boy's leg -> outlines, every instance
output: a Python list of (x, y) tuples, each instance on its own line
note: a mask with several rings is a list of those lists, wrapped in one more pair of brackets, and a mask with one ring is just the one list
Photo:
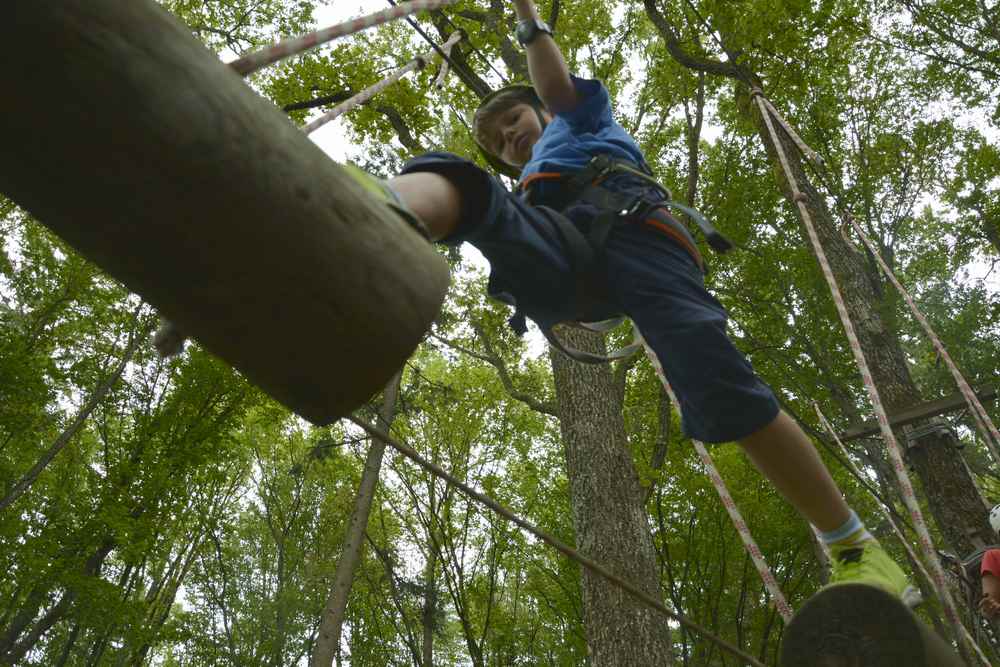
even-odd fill
[(832, 559), (831, 583), (856, 582), (874, 584), (893, 592), (912, 604), (912, 588), (901, 569), (893, 562), (846, 503), (838, 487), (810, 441), (797, 423), (781, 411), (772, 423), (739, 441), (748, 457), (761, 472), (792, 505), (801, 514), (821, 531), (821, 538), (830, 548)]
[(739, 441), (752, 462), (799, 513), (821, 531), (823, 540), (830, 546), (833, 558), (832, 582), (861, 581), (881, 586), (900, 596), (908, 586), (904, 572), (889, 558), (849, 507), (809, 439), (789, 416), (780, 410), (771, 390), (759, 380), (744, 356), (734, 347), (726, 332), (727, 315), (721, 305), (704, 289), (701, 274), (691, 258), (675, 244), (647, 228), (633, 225), (612, 234), (607, 247), (608, 284), (614, 297), (633, 320), (658, 357), (681, 404), (685, 432), (691, 437), (712, 443)]
[(410, 209), (426, 226), (433, 241), (445, 238), (453, 234), (458, 225), (462, 208), (462, 195), (458, 187), (445, 176), (432, 172), (413, 172), (394, 177), (388, 181), (388, 185), (404, 206)]
[(773, 483), (779, 492), (809, 521), (822, 532), (832, 532), (844, 525), (850, 518), (850, 510), (840, 491), (812, 444), (797, 423), (782, 411), (769, 425), (739, 440), (741, 446), (758, 470)]
[(421, 229), (434, 242), (451, 234), (458, 225), (462, 208), (462, 198), (460, 189), (445, 177), (434, 172), (419, 172), (400, 175), (385, 181), (375, 177), (349, 163), (345, 167), (359, 184), (394, 208), (413, 225)]
[(344, 166), (357, 182), (379, 198), (398, 210), (400, 214), (432, 240), (457, 245), (490, 223), (500, 212), (508, 195), (506, 189), (487, 173), (467, 159), (445, 152), (425, 153), (408, 161), (400, 174), (387, 180), (382, 180), (350, 164)]

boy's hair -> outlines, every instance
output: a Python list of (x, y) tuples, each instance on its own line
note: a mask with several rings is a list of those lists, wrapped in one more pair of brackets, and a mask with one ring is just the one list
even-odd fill
[(540, 116), (543, 106), (541, 100), (532, 86), (523, 84), (513, 84), (500, 89), (488, 95), (483, 99), (472, 118), (472, 126), (474, 139), (486, 161), (499, 172), (516, 180), (520, 174), (520, 169), (507, 164), (493, 153), (495, 138), (490, 131), (495, 120), (505, 111), (518, 104), (530, 104)]

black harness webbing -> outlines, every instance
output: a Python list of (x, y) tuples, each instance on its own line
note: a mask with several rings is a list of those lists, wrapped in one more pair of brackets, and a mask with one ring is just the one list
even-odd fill
[[(570, 263), (577, 278), (577, 298), (581, 312), (586, 312), (587, 306), (600, 300), (600, 292), (595, 280), (593, 267), (603, 251), (614, 225), (628, 221), (644, 221), (658, 209), (673, 209), (686, 214), (701, 230), (710, 246), (720, 254), (733, 249), (732, 243), (695, 209), (673, 201), (670, 191), (656, 181), (645, 164), (641, 169), (605, 154), (593, 157), (584, 170), (561, 176), (562, 193), (558, 208), (563, 209), (573, 203), (584, 202), (594, 205), (599, 211), (586, 235), (569, 219), (561, 215), (550, 216), (569, 256)], [(602, 356), (568, 347), (547, 327), (542, 327), (543, 333), (551, 345), (573, 359), (585, 363), (603, 363), (629, 357), (642, 347), (637, 335), (630, 345)], [(602, 185), (603, 180), (615, 173), (626, 173), (639, 178), (663, 193), (663, 197), (650, 198), (615, 191)], [(671, 235), (683, 240), (697, 263), (704, 269), (700, 256), (686, 228), (670, 216), (664, 215), (658, 222), (672, 231)], [(614, 318), (596, 323), (573, 323), (583, 328), (601, 332), (608, 331), (622, 322), (625, 318)], [(519, 309), (511, 319), (511, 326), (520, 334), (525, 330), (525, 315)]]
[[(592, 158), (587, 167), (566, 177), (565, 186), (569, 194), (567, 204), (576, 201), (587, 201), (602, 209), (612, 216), (624, 220), (634, 220), (645, 217), (654, 208), (667, 208), (684, 213), (697, 225), (710, 247), (721, 254), (733, 249), (733, 244), (723, 235), (698, 210), (675, 201), (669, 190), (658, 182), (645, 164), (639, 169), (630, 163), (602, 154)], [(663, 193), (664, 197), (651, 200), (617, 192), (603, 186), (602, 182), (609, 176), (616, 173), (625, 173), (640, 179)], [(610, 230), (601, 231), (605, 240)]]

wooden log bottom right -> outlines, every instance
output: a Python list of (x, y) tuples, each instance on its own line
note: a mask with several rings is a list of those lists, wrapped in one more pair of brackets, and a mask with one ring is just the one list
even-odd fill
[(794, 617), (786, 629), (782, 644), (780, 664), (784, 667), (962, 667), (964, 663), (953, 648), (909, 611), (899, 599), (880, 589), (863, 584), (843, 584), (824, 589), (809, 599)]

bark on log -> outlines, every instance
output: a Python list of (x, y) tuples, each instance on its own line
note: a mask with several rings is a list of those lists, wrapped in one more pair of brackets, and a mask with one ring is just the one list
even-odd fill
[(823, 590), (808, 601), (799, 611), (786, 629), (780, 665), (784, 667), (800, 667), (805, 665), (887, 667), (961, 667), (964, 663), (949, 644), (919, 620), (900, 603), (899, 599), (879, 589), (861, 584), (845, 584)]
[(16, 0), (0, 26), (0, 38), (20, 60), (0, 73), (0, 86), (13, 98), (30, 101), (31, 112), (0, 114), (0, 190), (82, 253), (158, 308), (170, 320), (284, 404), (316, 424), (326, 424), (354, 409), (383, 386), (413, 351), (439, 309), (448, 282), (447, 263), (403, 221), (373, 199), (272, 106), (200, 44), (179, 22), (150, 0)]

